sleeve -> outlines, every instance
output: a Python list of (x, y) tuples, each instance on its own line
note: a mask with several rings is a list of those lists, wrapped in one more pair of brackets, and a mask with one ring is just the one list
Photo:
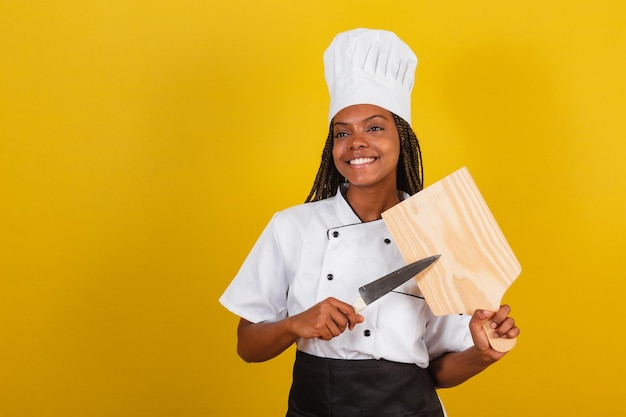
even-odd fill
[(276, 232), (276, 214), (261, 234), (236, 276), (219, 299), (220, 303), (231, 312), (251, 322), (256, 323), (266, 321), (277, 321), (286, 317), (287, 313), (287, 301), (288, 281), (286, 277), (285, 261)]
[(424, 337), (428, 352), (431, 360), (440, 356), (448, 352), (456, 352), (465, 350), (474, 345), (469, 328), (470, 316), (464, 314), (462, 315), (454, 315), (436, 316), (428, 323)]

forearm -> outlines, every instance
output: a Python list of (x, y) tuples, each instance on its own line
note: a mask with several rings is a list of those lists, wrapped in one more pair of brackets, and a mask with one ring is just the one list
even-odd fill
[(483, 354), (482, 355), (476, 347), (471, 347), (464, 351), (460, 352), (450, 352), (432, 361), (428, 369), (437, 387), (442, 388), (449, 388), (460, 384), (479, 373), (496, 361), (491, 358), (487, 357)]
[(508, 316), (511, 308), (507, 305), (503, 305), (495, 312), (484, 310), (476, 310), (471, 319), (469, 325), (474, 345), (465, 351), (448, 353), (432, 361), (428, 369), (437, 387), (446, 388), (458, 385), (482, 371), (505, 356), (507, 352), (496, 351), (491, 346), (484, 328), (484, 323), (488, 322), (494, 331), (494, 337), (515, 338), (520, 334), (520, 329), (516, 326), (513, 318)]
[(253, 323), (241, 318), (238, 328), (238, 339), (237, 352), (242, 359), (247, 362), (262, 362), (273, 358), (277, 356), (293, 344), (298, 337), (289, 329), (288, 319), (270, 323)]

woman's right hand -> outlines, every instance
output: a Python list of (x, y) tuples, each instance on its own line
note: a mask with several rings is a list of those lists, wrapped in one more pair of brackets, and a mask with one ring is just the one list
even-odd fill
[(248, 362), (261, 362), (277, 356), (290, 346), (299, 338), (309, 339), (314, 338), (329, 340), (339, 335), (347, 329), (352, 330), (356, 324), (363, 322), (364, 318), (355, 312), (355, 307), (331, 297), (318, 303), (306, 311), (276, 322), (265, 322), (253, 323), (241, 317), (237, 332), (238, 336), (237, 351), (241, 358)]
[(306, 339), (317, 338), (324, 340), (329, 340), (341, 334), (347, 329), (352, 330), (359, 323), (363, 322), (363, 316), (357, 313), (352, 305), (346, 303), (331, 297), (329, 297), (303, 312), (289, 318), (289, 329), (298, 337)]

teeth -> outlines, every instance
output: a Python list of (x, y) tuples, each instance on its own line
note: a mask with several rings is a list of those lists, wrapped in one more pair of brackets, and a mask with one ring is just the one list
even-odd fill
[(374, 158), (356, 158), (358, 159), (351, 160), (349, 163), (352, 165), (356, 165), (365, 164), (371, 162), (372, 162), (376, 159)]

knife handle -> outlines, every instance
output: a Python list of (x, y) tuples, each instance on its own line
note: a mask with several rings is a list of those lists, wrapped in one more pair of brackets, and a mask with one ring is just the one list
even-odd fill
[(516, 338), (493, 338), (494, 330), (490, 326), (490, 322), (491, 321), (487, 320), (483, 323), (483, 327), (487, 335), (490, 344), (493, 349), (499, 352), (507, 352), (515, 346), (516, 342)]
[(352, 305), (355, 310), (356, 313), (358, 313), (364, 309), (367, 305), (364, 300), (361, 296), (358, 296), (355, 300)]

